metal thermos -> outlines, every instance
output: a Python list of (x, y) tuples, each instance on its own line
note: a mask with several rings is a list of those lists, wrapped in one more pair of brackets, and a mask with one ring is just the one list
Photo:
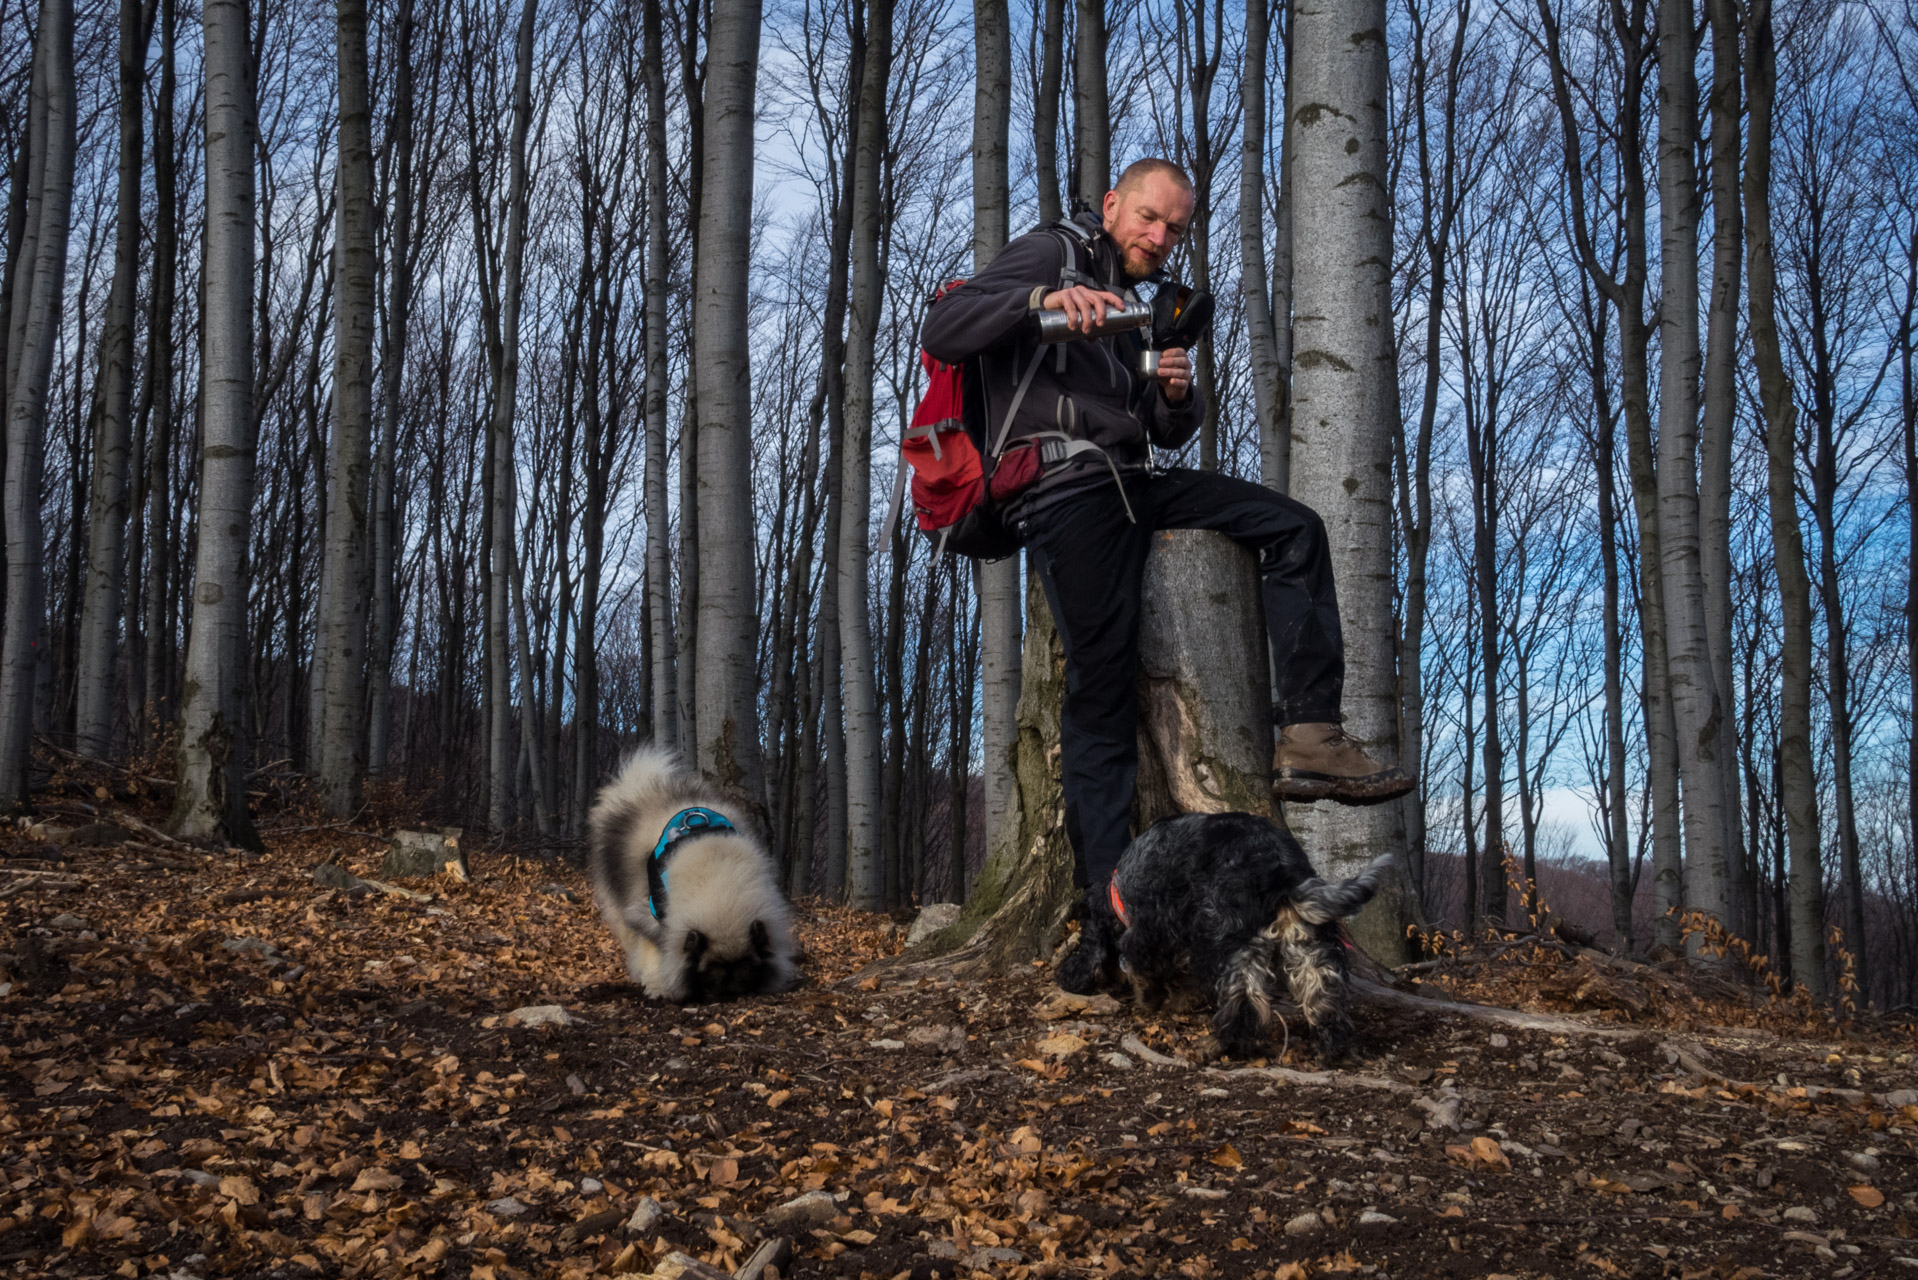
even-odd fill
[(1042, 310), (1039, 314), (1041, 342), (1058, 343), (1105, 337), (1114, 334), (1143, 328), (1152, 321), (1152, 308), (1146, 304), (1135, 300), (1120, 308), (1107, 308), (1103, 322), (1094, 324), (1089, 331), (1071, 327), (1066, 313), (1058, 310)]

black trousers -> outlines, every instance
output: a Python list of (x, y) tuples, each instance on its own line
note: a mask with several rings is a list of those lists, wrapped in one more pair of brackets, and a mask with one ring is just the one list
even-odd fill
[(1255, 483), (1212, 473), (1176, 468), (1168, 472), (1127, 477), (1126, 493), (1138, 522), (1129, 519), (1117, 487), (1107, 482), (1049, 503), (1017, 521), (1060, 633), (1066, 657), (1066, 687), (1062, 717), (1061, 760), (1067, 834), (1075, 853), (1075, 883), (1102, 888), (1127, 846), (1137, 772), (1137, 680), (1144, 566), (1154, 531), (1189, 528), (1217, 530), (1258, 553), (1263, 605), (1278, 684), (1273, 712), (1276, 724), (1339, 721), (1344, 666), (1343, 646), (1329, 550), (1322, 520), (1307, 506)]

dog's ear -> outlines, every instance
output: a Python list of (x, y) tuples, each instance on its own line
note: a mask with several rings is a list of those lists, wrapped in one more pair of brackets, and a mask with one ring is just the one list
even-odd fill
[(689, 962), (695, 964), (701, 959), (708, 947), (708, 939), (703, 933), (697, 930), (691, 930), (686, 935), (683, 944), (683, 953)]
[(755, 919), (750, 927), (749, 934), (749, 941), (752, 953), (759, 961), (764, 962), (772, 957), (773, 951), (768, 927), (764, 921)]

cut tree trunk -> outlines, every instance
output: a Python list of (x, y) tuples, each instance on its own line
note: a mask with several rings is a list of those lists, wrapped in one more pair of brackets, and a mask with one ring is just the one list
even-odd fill
[[(1252, 554), (1220, 535), (1196, 530), (1158, 533), (1146, 567), (1141, 635), (1139, 778), (1134, 807), (1134, 831), (1175, 813), (1242, 811), (1275, 817), (1269, 797), (1271, 742), (1268, 660), (1256, 565)], [(1012, 967), (1048, 956), (1059, 941), (1073, 897), (1073, 856), (1065, 833), (1058, 733), (1066, 669), (1063, 649), (1036, 575), (1028, 575), (1027, 616), (1014, 769), (1015, 821), (992, 833), (984, 868), (960, 921), (927, 940), (917, 957), (951, 954), (954, 962), (986, 968)]]

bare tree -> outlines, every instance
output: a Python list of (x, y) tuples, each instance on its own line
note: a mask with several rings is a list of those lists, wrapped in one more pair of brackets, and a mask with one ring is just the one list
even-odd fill
[(753, 128), (761, 6), (754, 0), (716, 6), (708, 41), (699, 222), (693, 313), (695, 340), (694, 375), (698, 405), (698, 484), (699, 588), (697, 614), (698, 695), (695, 722), (698, 768), (712, 781), (760, 804), (764, 797), (754, 664), (757, 612), (754, 590), (751, 485), (751, 371), (746, 310), (753, 188)]
[(868, 614), (869, 458), (875, 398), (873, 369), (882, 295), (879, 258), (881, 165), (887, 134), (885, 112), (892, 34), (892, 0), (868, 0), (865, 59), (859, 97), (858, 137), (852, 179), (850, 322), (846, 351), (845, 430), (841, 472), (843, 505), (838, 562), (842, 694), (845, 708), (848, 823), (847, 877), (849, 902), (864, 909), (878, 909), (883, 899), (879, 758), (880, 746), (872, 632)]
[(1780, 800), (1789, 852), (1791, 973), (1820, 1002), (1829, 997), (1824, 954), (1824, 903), (1811, 749), (1811, 602), (1795, 491), (1796, 408), (1775, 321), (1776, 272), (1770, 214), (1771, 155), (1776, 76), (1770, 0), (1752, 0), (1746, 15), (1745, 83), (1749, 107), (1744, 184), (1749, 323), (1765, 416), (1771, 537), (1784, 623), (1778, 733)]
[(318, 775), (325, 811), (334, 818), (351, 817), (359, 808), (364, 759), (365, 651), (368, 629), (368, 509), (373, 401), (372, 361), (377, 271), (374, 219), (374, 168), (365, 0), (337, 0), (336, 35), (339, 130), (334, 285), (336, 291), (332, 430), (327, 465), (323, 616), (319, 622), (315, 658), (321, 692), (316, 702), (325, 719), (315, 730), (319, 746)]
[(645, 0), (643, 7), (646, 120), (646, 241), (644, 282), (645, 402), (644, 406), (647, 616), (652, 648), (651, 680), (654, 742), (670, 748), (677, 743), (677, 691), (673, 683), (675, 648), (671, 600), (667, 457), (667, 259), (668, 213), (666, 104), (661, 0)]
[(257, 429), (253, 374), (254, 163), (255, 123), (247, 0), (207, 0), (202, 11), (206, 92), (206, 223), (204, 235), (202, 420), (199, 462), (199, 511), (192, 619), (180, 709), (179, 777), (173, 823), (180, 834), (221, 838), (230, 844), (256, 845), (244, 783), (246, 739), (243, 694), (245, 604)]
[(121, 0), (119, 20), (119, 156), (114, 270), (100, 350), (100, 392), (90, 497), (86, 587), (76, 671), (76, 739), (81, 751), (101, 757), (110, 749), (115, 719), (113, 692), (117, 629), (121, 621), (127, 520), (127, 493), (134, 367), (135, 290), (139, 263), (140, 213), (147, 30), (139, 0)]
[(1036, 188), (1041, 221), (1057, 221), (1062, 215), (1058, 161), (1059, 104), (1062, 78), (1064, 14), (1064, 0), (1035, 0), (1035, 12), (1043, 5), (1043, 17), (1035, 19), (1040, 28), (1040, 74), (1034, 101), (1033, 134)]
[(1097, 209), (1110, 182), (1110, 125), (1106, 46), (1106, 0), (1075, 0), (1074, 69), (1075, 128), (1076, 144), (1072, 196), (1089, 206)]
[(1270, 487), (1284, 490), (1283, 469), (1279, 462), (1285, 442), (1282, 437), (1288, 388), (1280, 367), (1272, 298), (1267, 275), (1264, 156), (1267, 145), (1267, 54), (1270, 41), (1269, 0), (1246, 0), (1241, 84), (1243, 119), (1238, 213), (1241, 275), (1251, 361), (1250, 373), (1260, 433), (1262, 481)]
[[(1333, 553), (1346, 644), (1345, 721), (1348, 732), (1388, 759), (1397, 753), (1398, 715), (1394, 646), (1390, 450), (1398, 408), (1391, 321), (1391, 221), (1386, 144), (1387, 57), (1383, 0), (1337, 0), (1298, 11), (1293, 37), (1294, 110), (1287, 127), (1297, 130), (1295, 237), (1314, 249), (1296, 263), (1293, 494), (1321, 513)], [(1345, 874), (1404, 841), (1397, 805), (1327, 813), (1292, 805), (1287, 813), (1327, 874)], [(1389, 891), (1355, 923), (1355, 935), (1372, 955), (1390, 964), (1404, 953), (1403, 894)]]

